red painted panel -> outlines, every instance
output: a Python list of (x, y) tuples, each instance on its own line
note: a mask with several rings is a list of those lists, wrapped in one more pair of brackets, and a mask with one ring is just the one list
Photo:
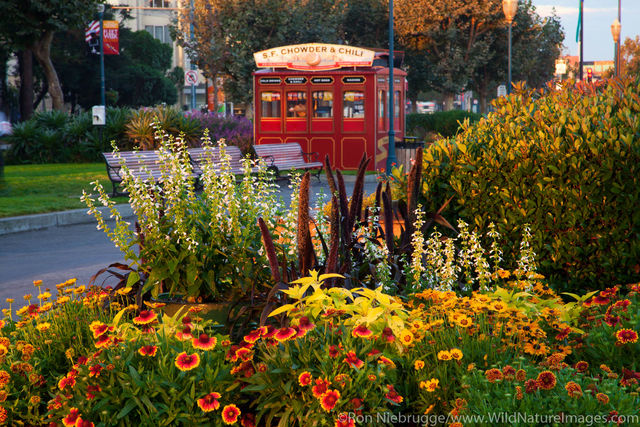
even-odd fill
[(318, 161), (324, 162), (325, 156), (329, 155), (330, 162), (333, 168), (337, 165), (335, 154), (335, 142), (333, 138), (329, 137), (312, 137), (310, 143), (310, 151), (319, 153)]
[(278, 137), (259, 137), (259, 138), (256, 142), (256, 144), (275, 144), (282, 143), (282, 139)]
[(260, 130), (263, 132), (281, 132), (281, 120), (279, 119), (263, 118), (260, 121)]
[(339, 166), (343, 169), (355, 169), (357, 168), (363, 153), (367, 151), (367, 142), (365, 136), (361, 137), (349, 137), (343, 138), (337, 149), (337, 156), (340, 163)]
[(316, 132), (329, 133), (333, 132), (333, 119), (317, 118), (312, 118), (311, 133)]
[(307, 132), (307, 122), (306, 118), (286, 118), (286, 132)]
[(364, 132), (364, 119), (344, 119), (343, 124), (343, 128), (345, 132)]

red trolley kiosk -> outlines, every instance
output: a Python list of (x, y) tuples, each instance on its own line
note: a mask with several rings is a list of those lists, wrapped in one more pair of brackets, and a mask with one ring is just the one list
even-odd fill
[[(279, 47), (254, 53), (257, 66), (264, 69), (254, 72), (254, 104), (255, 108), (254, 135), (255, 144), (300, 143), (304, 152), (319, 152), (322, 160), (328, 153), (332, 166), (341, 169), (356, 169), (363, 152), (376, 160), (369, 165), (370, 170), (385, 168), (388, 151), (389, 116), (387, 95), (389, 88), (388, 54), (351, 46), (314, 43)], [(404, 139), (404, 111), (406, 83), (406, 73), (400, 69), (394, 68), (394, 126), (397, 142)]]

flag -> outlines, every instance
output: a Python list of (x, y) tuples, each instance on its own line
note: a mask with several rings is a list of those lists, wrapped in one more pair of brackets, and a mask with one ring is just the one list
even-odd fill
[(576, 36), (576, 42), (578, 42), (580, 41), (580, 37), (579, 37), (582, 24), (583, 0), (580, 0), (579, 9), (579, 14), (577, 27)]
[(92, 34), (98, 34), (99, 37), (100, 26), (100, 22), (98, 21), (91, 21), (88, 25), (88, 26), (85, 32), (85, 41), (88, 42), (92, 39), (91, 38)]

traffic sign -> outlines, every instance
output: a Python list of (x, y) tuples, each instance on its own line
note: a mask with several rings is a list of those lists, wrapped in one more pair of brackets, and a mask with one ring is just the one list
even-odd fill
[(497, 89), (497, 96), (499, 97), (508, 95), (507, 94), (507, 90), (506, 85), (499, 85)]
[(185, 72), (185, 85), (197, 85), (198, 83), (198, 74), (196, 70), (189, 70)]
[(561, 59), (560, 60), (556, 60), (555, 67), (555, 74), (559, 75), (563, 75), (566, 74), (567, 69), (567, 65), (565, 61)]

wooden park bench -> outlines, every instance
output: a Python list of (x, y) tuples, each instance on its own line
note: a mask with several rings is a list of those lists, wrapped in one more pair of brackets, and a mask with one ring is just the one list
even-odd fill
[[(130, 170), (134, 177), (157, 182), (161, 181), (162, 175), (159, 155), (158, 151), (127, 151), (119, 153), (126, 167)], [(212, 147), (207, 150), (200, 148), (192, 148), (187, 150), (193, 167), (193, 174), (192, 176), (197, 183), (203, 172), (202, 167), (208, 158), (214, 163), (214, 169), (219, 169), (220, 161), (220, 151), (219, 147)], [(122, 167), (120, 162), (112, 152), (102, 153), (106, 162), (108, 175), (112, 183), (113, 190), (112, 195), (115, 196), (122, 193), (117, 192), (118, 186), (122, 183), (123, 179)], [(226, 151), (230, 158), (231, 173), (235, 175), (240, 175), (244, 173), (244, 168), (241, 161), (243, 158), (242, 154), (238, 147), (232, 146), (227, 146)], [(256, 172), (257, 168), (252, 168), (252, 172)]]
[[(105, 159), (108, 176), (111, 181), (113, 190), (111, 196), (123, 195), (126, 193), (117, 193), (118, 186), (122, 183), (124, 176), (122, 169), (122, 161), (134, 178), (140, 178), (144, 181), (152, 180), (156, 183), (162, 181), (162, 174), (160, 158), (158, 151), (124, 151), (119, 153), (121, 161), (112, 152), (102, 153)], [(197, 181), (201, 172), (194, 170), (192, 176)]]
[[(312, 170), (317, 169), (316, 178), (319, 178), (323, 168), (323, 162), (317, 161), (320, 154), (316, 152), (310, 153), (303, 152), (299, 143), (284, 143), (280, 144), (265, 144), (253, 145), (257, 156), (263, 158), (267, 162), (268, 168), (274, 170), (276, 178), (280, 178), (280, 171), (301, 170)], [(306, 161), (305, 156), (311, 159), (313, 161)]]

